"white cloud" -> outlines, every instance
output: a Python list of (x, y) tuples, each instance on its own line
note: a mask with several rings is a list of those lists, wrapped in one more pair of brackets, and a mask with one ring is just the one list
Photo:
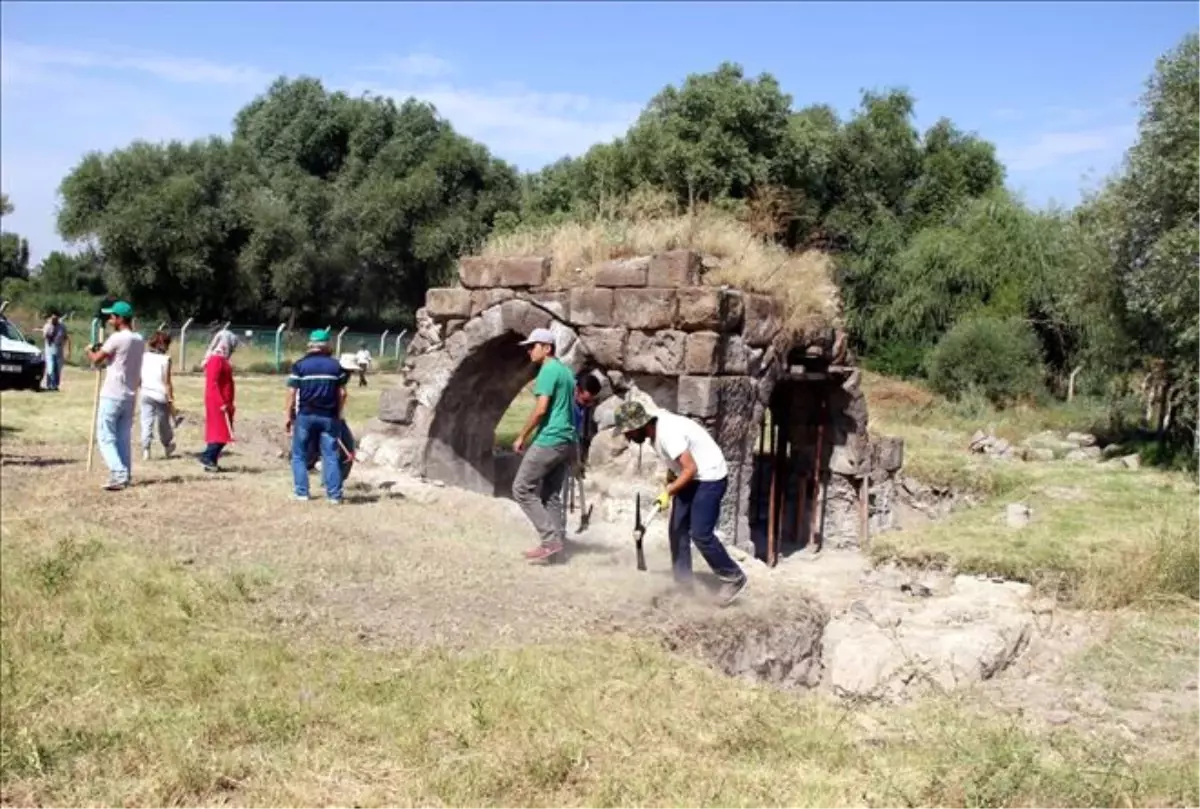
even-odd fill
[(1089, 158), (1109, 160), (1127, 147), (1137, 131), (1133, 124), (1120, 124), (1084, 130), (1043, 132), (1026, 138), (1019, 142), (1000, 146), (999, 156), (1009, 169), (1015, 172), (1028, 172), (1053, 168), (1065, 163), (1075, 163), (1082, 158)]
[(578, 155), (596, 143), (608, 141), (624, 133), (637, 117), (642, 105), (598, 99), (570, 93), (538, 92), (511, 83), (489, 90), (466, 89), (443, 83), (429, 86), (391, 87), (359, 83), (353, 86), (352, 93), (366, 91), (400, 100), (413, 97), (430, 103), (462, 133), (486, 144), (493, 152), (526, 168), (536, 167), (566, 155)]
[(250, 66), (221, 64), (205, 60), (135, 52), (128, 49), (107, 49), (92, 51), (24, 43), (17, 41), (4, 41), (0, 47), (3, 57), (4, 84), (43, 80), (52, 76), (44, 68), (132, 71), (148, 74), (163, 80), (179, 83), (230, 85), (260, 85), (270, 80), (270, 75)]
[[(5, 40), (0, 45), (0, 128), (0, 183), (16, 204), (16, 211), (3, 225), (29, 238), (34, 263), (63, 244), (55, 232), (57, 189), (65, 173), (89, 151), (117, 149), (135, 140), (188, 140), (213, 134), (228, 135), (233, 115), (251, 98), (265, 89), (275, 74), (260, 66), (226, 63), (111, 46), (78, 48)], [(636, 118), (641, 105), (560, 92), (542, 92), (514, 83), (500, 83), (488, 75), (488, 86), (468, 86), (455, 65), (426, 49), (406, 55), (385, 57), (362, 69), (382, 74), (374, 85), (355, 81), (353, 74), (322, 77), (326, 84), (358, 94), (365, 89), (401, 100), (410, 96), (430, 102), (459, 131), (487, 145), (492, 152), (524, 168), (535, 168), (567, 154), (578, 155), (594, 144), (621, 135)]]
[(407, 55), (399, 56), (391, 55), (374, 64), (361, 68), (365, 71), (386, 73), (412, 79), (422, 79), (437, 78), (455, 73), (455, 66), (450, 61), (429, 53), (413, 53)]

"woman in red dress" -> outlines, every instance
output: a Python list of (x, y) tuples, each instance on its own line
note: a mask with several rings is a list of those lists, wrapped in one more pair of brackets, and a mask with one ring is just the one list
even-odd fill
[(225, 446), (235, 440), (233, 430), (235, 386), (230, 358), (238, 343), (234, 333), (223, 330), (216, 335), (210, 345), (204, 362), (205, 382), (204, 402), (205, 408), (205, 439), (207, 446), (201, 455), (200, 460), (206, 472), (219, 472), (218, 459)]

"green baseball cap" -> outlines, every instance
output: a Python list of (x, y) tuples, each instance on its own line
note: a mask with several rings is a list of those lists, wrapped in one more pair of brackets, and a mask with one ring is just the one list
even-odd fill
[(638, 401), (627, 401), (619, 405), (614, 415), (613, 433), (628, 433), (639, 429), (649, 424), (653, 417), (647, 413), (646, 408)]
[(310, 332), (309, 343), (324, 343), (329, 342), (330, 334), (327, 329), (317, 329)]
[(110, 307), (102, 308), (100, 313), (108, 315), (116, 315), (123, 318), (128, 319), (132, 318), (134, 311), (132, 305), (125, 301), (120, 300), (113, 303)]

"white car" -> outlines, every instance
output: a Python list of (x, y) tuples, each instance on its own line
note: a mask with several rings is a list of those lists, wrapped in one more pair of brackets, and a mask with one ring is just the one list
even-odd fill
[(0, 315), (0, 389), (26, 389), (36, 391), (40, 390), (45, 370), (45, 360), (42, 350), (25, 337), (13, 322)]

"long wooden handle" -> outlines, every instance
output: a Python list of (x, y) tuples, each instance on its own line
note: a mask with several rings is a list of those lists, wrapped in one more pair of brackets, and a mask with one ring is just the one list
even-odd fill
[(95, 380), (93, 404), (89, 437), (87, 464), (87, 472), (91, 473), (93, 466), (93, 459), (95, 450), (99, 401), (102, 383), (103, 371), (98, 368), (94, 369), (96, 378)]

